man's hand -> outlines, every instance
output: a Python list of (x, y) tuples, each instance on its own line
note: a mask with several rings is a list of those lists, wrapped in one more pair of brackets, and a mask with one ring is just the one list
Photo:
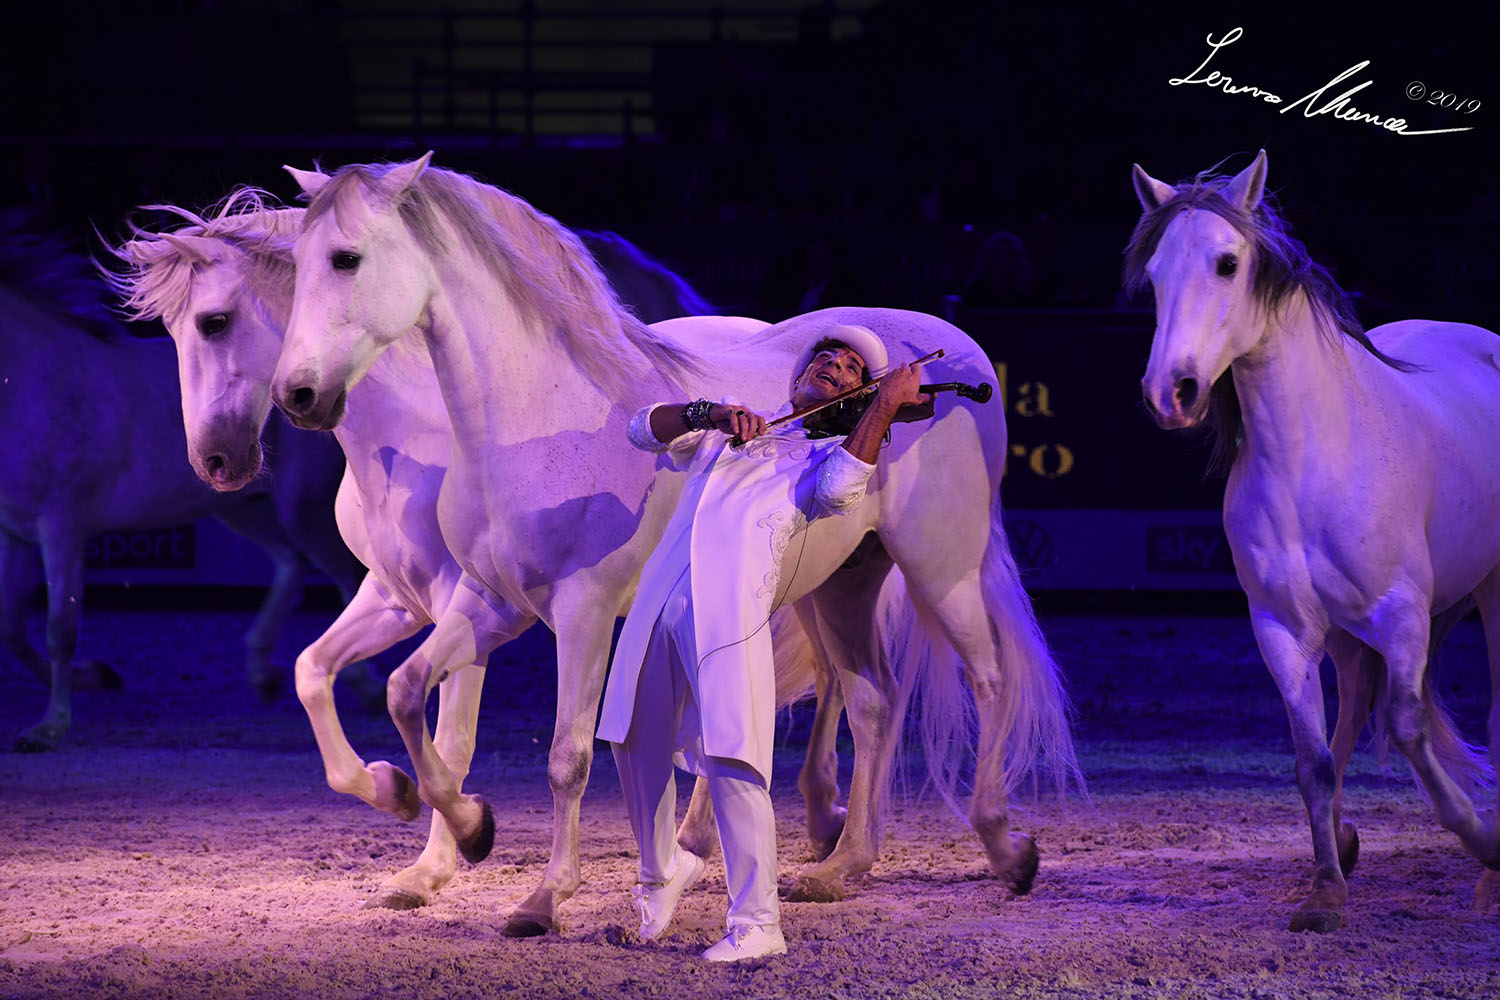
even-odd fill
[(747, 442), (763, 434), (766, 428), (766, 417), (742, 406), (734, 406), (723, 404), (716, 404), (709, 409), (709, 418), (722, 433), (736, 437), (742, 442)]
[(885, 376), (880, 383), (874, 404), (883, 408), (888, 414), (893, 415), (902, 405), (921, 405), (931, 401), (934, 394), (919, 392), (920, 378), (920, 364), (910, 363), (894, 369)]

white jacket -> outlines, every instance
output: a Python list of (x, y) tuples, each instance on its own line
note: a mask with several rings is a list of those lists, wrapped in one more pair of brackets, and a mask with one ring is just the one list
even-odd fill
[(675, 462), (688, 464), (688, 479), (661, 541), (643, 568), (637, 593), (617, 645), (604, 694), (598, 738), (622, 743), (629, 732), (638, 679), (651, 634), (663, 607), (686, 568), (690, 574), (698, 664), (683, 664), (698, 709), (697, 718), (685, 718), (679, 766), (703, 774), (701, 756), (727, 757), (748, 763), (769, 781), (776, 705), (769, 622), (784, 572), (795, 573), (800, 535), (809, 518), (847, 511), (860, 501), (874, 468), (842, 449), (843, 437), (809, 439), (798, 422), (781, 425), (740, 448), (728, 447), (729, 438), (718, 431), (690, 432), (663, 446), (649, 433), (650, 406), (632, 420), (632, 444), (669, 453)]

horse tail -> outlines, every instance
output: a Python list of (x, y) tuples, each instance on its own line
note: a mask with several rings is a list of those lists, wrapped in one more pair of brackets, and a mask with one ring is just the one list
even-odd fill
[[(980, 569), (981, 592), (1000, 669), (997, 729), (1003, 748), (1005, 768), (1004, 791), (1008, 798), (1027, 780), (1086, 796), (1086, 786), (1076, 758), (1070, 726), (1071, 709), (1060, 670), (1043, 635), (1009, 547), (998, 495), (992, 505), (990, 535)], [(971, 774), (977, 745), (978, 718), (962, 662), (930, 621), (908, 601), (891, 603), (885, 620), (886, 648), (893, 657), (909, 657), (902, 688), (919, 702), (918, 723), (929, 778), (947, 803), (962, 814), (965, 779)]]
[[(1493, 794), (1497, 777), (1484, 749), (1469, 743), (1462, 736), (1451, 714), (1441, 701), (1434, 682), (1442, 648), (1448, 636), (1461, 619), (1476, 606), (1471, 595), (1451, 608), (1433, 617), (1429, 636), (1427, 667), (1424, 672), (1421, 694), (1434, 753), (1443, 768), (1471, 798), (1486, 798)], [(1389, 757), (1390, 737), (1385, 725), (1384, 712), (1372, 713), (1372, 741), (1381, 765), (1385, 765)], [(1387, 693), (1387, 674), (1381, 670), (1375, 693), (1376, 704), (1383, 704)], [(1425, 786), (1418, 780), (1417, 787), (1427, 796)]]
[(1000, 731), (1007, 736), (1005, 743), (1005, 791), (1008, 797), (1028, 777), (1052, 786), (1061, 794), (1073, 787), (1080, 795), (1087, 795), (1084, 779), (1078, 764), (1071, 731), (1071, 705), (1064, 688), (1062, 674), (1043, 635), (1029, 597), (1024, 589), (1004, 529), (998, 493), (992, 504), (989, 542), (981, 566), (981, 586), (1001, 670)]
[(814, 693), (814, 683), (818, 660), (813, 644), (792, 607), (784, 607), (776, 610), (771, 617), (770, 626), (771, 631), (777, 707), (782, 708), (803, 700)]

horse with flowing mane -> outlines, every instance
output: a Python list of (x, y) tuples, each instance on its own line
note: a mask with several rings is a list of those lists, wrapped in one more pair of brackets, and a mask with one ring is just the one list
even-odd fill
[[(1476, 813), (1475, 798), (1493, 795), (1494, 772), (1479, 750), (1466, 744), (1438, 702), (1428, 664), (1448, 628), (1477, 601), (1496, 689), (1500, 689), (1500, 453), (1490, 443), (1500, 419), (1500, 341), (1489, 331), (1465, 324), (1407, 320), (1363, 332), (1344, 293), (1307, 254), (1265, 196), (1266, 158), (1264, 152), (1233, 178), (1209, 174), (1173, 187), (1134, 167), (1134, 185), (1144, 211), (1126, 252), (1126, 283), (1155, 288), (1157, 326), (1141, 390), (1162, 428), (1194, 427), (1208, 418), (1218, 430), (1217, 455), (1228, 468), (1223, 520), (1259, 647), (1282, 695), (1290, 718), (1299, 786), (1311, 824), (1314, 858), (1313, 887), (1292, 913), (1291, 929), (1327, 932), (1339, 927), (1358, 844), (1354, 827), (1342, 818), (1342, 775), (1356, 738), (1369, 714), (1407, 758), (1446, 826), (1485, 867), (1476, 898), (1488, 907), (1500, 898), (1500, 828), (1494, 812)], [(1326, 650), (1338, 671), (1339, 712), (1331, 749), (1327, 742), (1319, 666)], [(1500, 753), (1499, 699), (1489, 715), (1490, 753)]]
[[(736, 397), (766, 411), (784, 402), (794, 359), (821, 331), (838, 322), (868, 326), (890, 346), (893, 363), (943, 348), (954, 378), (987, 379), (992, 367), (972, 339), (938, 318), (898, 310), (842, 308), (795, 318), (746, 338), (732, 318), (696, 317), (648, 328), (624, 310), (574, 235), (515, 196), (429, 164), (425, 156), (407, 164), (346, 166), (335, 176), (293, 170), (311, 200), (295, 252), (298, 284), (273, 390), (278, 405), (301, 427), (332, 428), (341, 422), (357, 385), (383, 351), (407, 336), (420, 336), (430, 355), (454, 431), (452, 462), (437, 505), (443, 537), (466, 573), (497, 601), (533, 610), (558, 636), (558, 713), (548, 772), (559, 809), (576, 802), (591, 765), (593, 727), (615, 620), (627, 610), (642, 566), (672, 514), (684, 475), (622, 446), (627, 420), (641, 405), (687, 393)], [(870, 868), (878, 845), (878, 790), (884, 788), (907, 697), (874, 627), (876, 600), (893, 564), (901, 568), (912, 601), (961, 657), (977, 704), (980, 729), (969, 813), (995, 873), (1016, 892), (1028, 891), (1038, 863), (1032, 839), (1010, 829), (1006, 797), (1034, 763), (1062, 786), (1078, 778), (1059, 673), (1043, 640), (1001, 529), (998, 489), (1007, 445), (1001, 410), (944, 402), (927, 427), (898, 426), (866, 500), (854, 515), (815, 521), (802, 533), (796, 567), (779, 582), (777, 604), (795, 604), (838, 671), (857, 747), (848, 821), (832, 855), (802, 874), (802, 887), (836, 896), (844, 874)], [(483, 827), (485, 806), (477, 796), (463, 795), (431, 746), (421, 708), (444, 663), (460, 662), (473, 637), (440, 626), (392, 678), (392, 710), (414, 764), (421, 796), (466, 835)], [(546, 920), (578, 884), (576, 845), (559, 852), (523, 911)], [(931, 764), (952, 779), (942, 765), (965, 740), (931, 739)]]
[[(317, 479), (288, 475), (272, 497), (268, 482), (241, 496), (223, 497), (203, 486), (182, 463), (184, 435), (171, 349), (165, 341), (131, 337), (103, 305), (104, 288), (85, 256), (70, 251), (59, 238), (28, 233), (16, 215), (0, 231), (0, 343), (5, 344), (0, 410), (7, 470), (0, 480), (0, 634), (13, 655), (51, 689), (43, 719), (18, 736), (17, 750), (39, 751), (57, 748), (70, 725), (73, 666), (83, 594), (84, 543), (88, 535), (117, 530), (141, 530), (176, 525), (212, 515), (267, 550), (275, 565), (275, 580), (244, 641), (247, 673), (263, 694), (278, 688), (281, 674), (269, 661), (274, 639), (299, 592), (307, 556), (335, 581), (348, 582), (357, 568), (350, 554), (330, 536), (331, 518), (305, 500), (320, 487)], [(30, 648), (24, 629), (25, 588), (39, 547), (47, 586), (47, 658)]]
[[(437, 519), (437, 499), (450, 457), (452, 435), (431, 363), (419, 338), (413, 337), (381, 355), (354, 393), (349, 417), (333, 431), (348, 465), (335, 506), (339, 531), (370, 572), (336, 622), (297, 658), (298, 693), (309, 715), (330, 786), (412, 820), (418, 808), (414, 787), (400, 782), (382, 761), (366, 766), (343, 735), (332, 696), (333, 679), (350, 662), (386, 648), (444, 616), (457, 588), (471, 586), (443, 542)], [(162, 319), (178, 348), (189, 459), (202, 478), (221, 491), (240, 489), (261, 473), (260, 436), (270, 414), (270, 388), (285, 331), (293, 284), (292, 243), (302, 224), (303, 209), (274, 207), (258, 190), (244, 188), (204, 215), (173, 206), (150, 206), (185, 223), (170, 231), (142, 231), (115, 251), (128, 270), (113, 280), (135, 319)], [(440, 686), (435, 749), (461, 783), (472, 761), (485, 663), (489, 651), (530, 626), (537, 616), (484, 604), (466, 626), (482, 637), (474, 662), (452, 670)], [(398, 910), (424, 905), (455, 876), (458, 844), (439, 812), (434, 812), (426, 846), (416, 862), (386, 880), (377, 904)], [(619, 238), (616, 277), (635, 292), (652, 289), (651, 312), (677, 313), (702, 303), (686, 285)], [(774, 624), (782, 649), (777, 661), (780, 702), (799, 698), (813, 683), (811, 649), (785, 613)], [(698, 793), (682, 834), (701, 850), (714, 836), (705, 793)], [(810, 832), (825, 837), (841, 823), (830, 804), (824, 811), (810, 810)], [(767, 325), (745, 320), (747, 333)]]

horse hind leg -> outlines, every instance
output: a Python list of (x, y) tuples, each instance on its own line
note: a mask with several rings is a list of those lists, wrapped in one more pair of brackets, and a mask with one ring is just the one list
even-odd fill
[(838, 571), (811, 596), (818, 640), (836, 672), (856, 749), (844, 827), (831, 853), (800, 873), (788, 897), (795, 901), (836, 901), (844, 897), (844, 878), (870, 870), (879, 851), (881, 815), (888, 797), (892, 760), (904, 717), (904, 694), (880, 640), (875, 622), (881, 586), (892, 564), (882, 549), (877, 557), (866, 558), (859, 566)]
[(1356, 867), (1359, 853), (1359, 838), (1356, 826), (1343, 818), (1342, 804), (1343, 778), (1357, 739), (1371, 715), (1376, 688), (1383, 674), (1384, 666), (1376, 652), (1346, 632), (1336, 629), (1329, 636), (1328, 651), (1335, 668), (1338, 694), (1338, 715), (1330, 747), (1334, 762), (1335, 782), (1332, 809), (1340, 869), (1346, 880)]
[(803, 765), (798, 778), (798, 787), (803, 796), (807, 812), (807, 831), (814, 860), (825, 860), (835, 849), (847, 822), (848, 809), (839, 805), (837, 740), (839, 724), (845, 709), (843, 693), (829, 656), (819, 637), (816, 612), (811, 600), (802, 600), (795, 605), (797, 620), (809, 643), (809, 657), (813, 667), (816, 698), (814, 716)]
[[(1389, 684), (1389, 727), (1393, 741), (1410, 763), (1427, 792), (1443, 826), (1458, 836), (1465, 848), (1490, 869), (1500, 869), (1500, 837), (1494, 811), (1480, 816), (1470, 795), (1493, 778), (1488, 768), (1461, 738), (1436, 701), (1428, 664), (1428, 633), (1432, 624), (1426, 615), (1407, 609), (1405, 614), (1378, 614), (1375, 619), (1395, 623), (1384, 638)], [(1486, 596), (1481, 605), (1493, 609), (1494, 582), (1487, 580), (1480, 587)], [(1493, 640), (1491, 616), (1485, 619), (1487, 644)]]
[[(1487, 724), (1492, 773), (1500, 778), (1500, 569), (1496, 569), (1473, 594), (1479, 608), (1484, 632), (1491, 684), (1491, 704)], [(1500, 914), (1500, 870), (1493, 866), (1486, 866), (1476, 887), (1474, 904), (1477, 911), (1492, 915)], [(1496, 811), (1489, 813), (1490, 828), (1495, 829), (1496, 816), (1500, 816), (1500, 802), (1496, 802)]]

